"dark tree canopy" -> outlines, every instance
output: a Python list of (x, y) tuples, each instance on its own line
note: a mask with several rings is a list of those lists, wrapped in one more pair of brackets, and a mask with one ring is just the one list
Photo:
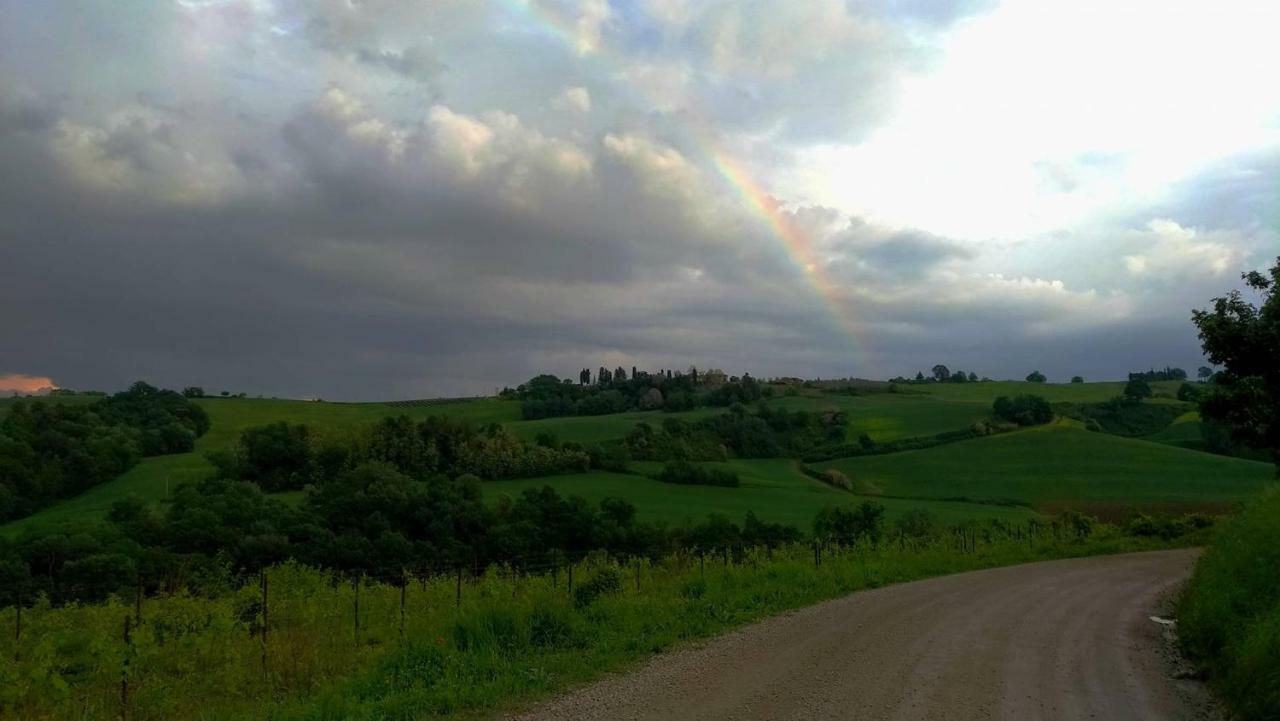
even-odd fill
[(1127, 382), (1123, 391), (1123, 395), (1125, 399), (1131, 402), (1139, 402), (1144, 399), (1151, 397), (1153, 392), (1149, 383), (1141, 377), (1132, 378)]
[(1034, 383), (1043, 383), (1047, 381), (1047, 377), (1037, 369), (1026, 376), (1026, 381)]
[(1192, 319), (1198, 329), (1205, 356), (1222, 370), (1215, 375), (1201, 402), (1201, 413), (1205, 419), (1227, 427), (1233, 440), (1246, 445), (1269, 450), (1280, 467), (1280, 295), (1276, 291), (1280, 278), (1280, 257), (1266, 275), (1255, 270), (1242, 276), (1247, 286), (1260, 296), (1261, 304), (1253, 305), (1238, 289), (1214, 300), (1212, 309), (1192, 311)]

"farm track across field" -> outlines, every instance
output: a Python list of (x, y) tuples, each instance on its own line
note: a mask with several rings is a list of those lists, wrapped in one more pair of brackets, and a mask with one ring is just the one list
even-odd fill
[(569, 693), (517, 717), (530, 720), (613, 719), (1068, 719), (1205, 719), (1216, 714), (1200, 682), (1178, 679), (1165, 627), (1149, 618), (1163, 609), (1170, 595), (1188, 576), (1197, 554), (1193, 549), (1039, 563), (960, 574), (862, 592), (758, 623), (701, 645), (658, 656), (642, 668)]

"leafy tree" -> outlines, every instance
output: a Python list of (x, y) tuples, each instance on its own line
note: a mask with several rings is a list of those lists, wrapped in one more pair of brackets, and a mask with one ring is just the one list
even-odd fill
[(968, 382), (977, 382), (980, 380), (975, 372), (970, 372), (968, 376)]
[(1076, 384), (1084, 383), (1084, 380), (1082, 376), (1076, 375), (1071, 378), (1071, 383)]
[(613, 372), (613, 376), (612, 377), (615, 382), (622, 382), (627, 380), (627, 376), (626, 371), (622, 366), (618, 366)]
[(580, 372), (579, 377), (579, 381), (580, 385), (589, 385), (591, 377), (590, 370), (584, 367)]
[(918, 371), (916, 375), (915, 380), (917, 382), (923, 382), (925, 379), (923, 373)]
[(939, 382), (944, 382), (950, 379), (951, 375), (951, 371), (944, 365), (938, 364), (931, 369), (933, 378)]
[(851, 545), (865, 538), (876, 543), (882, 535), (885, 509), (878, 503), (867, 501), (856, 507), (828, 507), (819, 512), (813, 523), (813, 534), (815, 538), (844, 545)]
[(993, 414), (997, 419), (1023, 426), (1041, 425), (1052, 420), (1053, 412), (1049, 402), (1039, 396), (1024, 394), (1012, 397), (1001, 396), (996, 399), (993, 405)]
[(187, 398), (200, 398), (204, 397), (205, 393), (201, 387), (195, 386), (190, 386), (182, 389), (182, 395)]
[(1214, 374), (1213, 368), (1206, 366), (1200, 366), (1197, 373), (1199, 379), (1202, 381), (1206, 381), (1212, 378)]
[(1037, 369), (1026, 376), (1026, 381), (1033, 383), (1045, 383), (1047, 380), (1046, 376)]
[(1198, 402), (1201, 396), (1201, 386), (1188, 382), (1183, 382), (1178, 389), (1176, 396), (1178, 400), (1186, 402)]
[(1280, 282), (1280, 257), (1266, 275), (1255, 270), (1242, 276), (1247, 286), (1260, 296), (1261, 303), (1256, 306), (1246, 300), (1237, 289), (1213, 300), (1213, 310), (1193, 310), (1192, 319), (1198, 329), (1205, 356), (1215, 365), (1224, 368), (1214, 376), (1199, 410), (1207, 420), (1220, 423), (1228, 428), (1233, 439), (1246, 445), (1269, 450), (1280, 472), (1280, 294), (1276, 291)]
[(1135, 403), (1152, 396), (1152, 389), (1147, 381), (1139, 377), (1140, 378), (1133, 378), (1127, 382), (1122, 394), (1126, 400)]

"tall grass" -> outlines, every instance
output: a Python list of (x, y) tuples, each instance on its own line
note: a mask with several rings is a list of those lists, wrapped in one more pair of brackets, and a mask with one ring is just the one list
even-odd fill
[[(399, 585), (363, 583), (292, 564), (268, 570), (267, 634), (262, 637), (261, 587), (254, 582), (211, 598), (180, 594), (143, 599), (139, 625), (133, 598), (113, 598), (104, 603), (53, 608), (43, 601), (23, 610), (21, 639), (15, 642), (16, 608), (0, 612), (6, 631), (0, 641), (0, 718), (35, 719), (175, 719), (410, 719), (509, 707), (594, 678), (691, 639), (704, 638), (766, 616), (854, 591), (943, 574), (1035, 560), (1165, 547), (1159, 540), (1130, 538), (1107, 526), (1082, 539), (1066, 529), (1040, 525), (1034, 537), (1023, 527), (978, 527), (925, 542), (896, 541), (825, 551), (818, 566), (811, 546), (748, 550), (735, 557), (673, 556), (656, 562), (589, 557), (574, 565), (574, 592), (569, 592), (566, 567), (530, 575), (495, 566), (479, 577), (463, 576), (458, 604), (459, 576), (451, 574), (413, 580), (404, 589), (403, 635)], [(130, 618), (130, 643), (124, 643), (125, 617)]]
[(1250, 505), (1244, 512), (1218, 530), (1208, 551), (1200, 560), (1179, 605), (1179, 635), (1186, 652), (1205, 667), (1216, 690), (1240, 718), (1248, 720), (1280, 719), (1280, 491), (1272, 491)]

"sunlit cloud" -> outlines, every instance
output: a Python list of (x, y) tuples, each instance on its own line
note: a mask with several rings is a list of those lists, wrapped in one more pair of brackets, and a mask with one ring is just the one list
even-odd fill
[(43, 394), (59, 387), (51, 378), (42, 376), (31, 376), (23, 374), (9, 373), (0, 375), (0, 393), (7, 394), (13, 393), (24, 394)]

